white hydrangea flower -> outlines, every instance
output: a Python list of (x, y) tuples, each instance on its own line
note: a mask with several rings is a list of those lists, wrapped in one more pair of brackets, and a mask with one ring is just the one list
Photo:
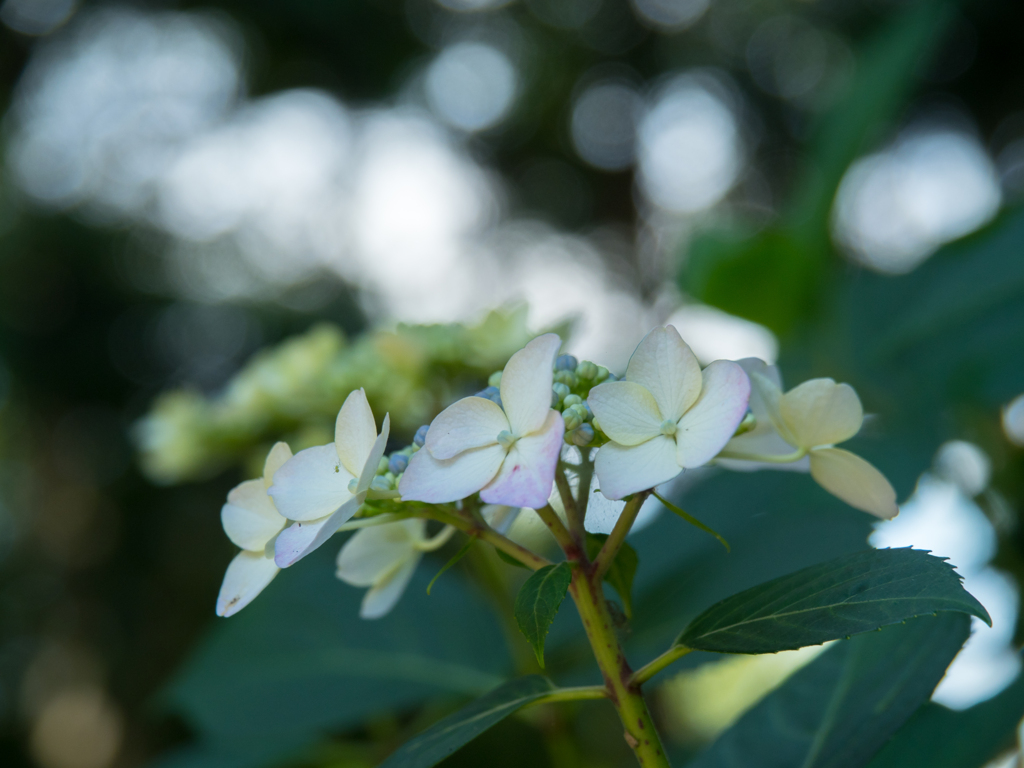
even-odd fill
[(288, 521), (278, 511), (268, 492), (276, 472), (293, 456), (289, 447), (285, 442), (277, 442), (270, 451), (266, 460), (262, 478), (243, 482), (230, 491), (221, 512), (222, 525), (229, 538), (242, 550), (228, 566), (216, 604), (216, 615), (227, 617), (235, 614), (247, 605), (273, 580), (279, 570), (274, 560), (273, 543)]
[(403, 499), (437, 503), (459, 500), (478, 492), (485, 503), (536, 508), (546, 505), (551, 491), (564, 429), (562, 416), (551, 408), (554, 359), (561, 343), (557, 334), (545, 334), (533, 340), (513, 355), (505, 367), (500, 382), (500, 406), (488, 399), (474, 396), (457, 401), (434, 419), (426, 435), (423, 448), (412, 456), (400, 482), (399, 490)]
[(854, 389), (846, 383), (838, 384), (830, 378), (820, 378), (807, 381), (783, 394), (777, 378), (750, 363), (749, 368), (752, 387), (751, 404), (759, 421), (764, 420), (765, 428), (758, 427), (756, 441), (749, 435), (741, 435), (733, 439), (723, 452), (723, 459), (745, 458), (785, 460), (787, 454), (795, 459), (808, 456), (811, 476), (824, 489), (854, 507), (884, 519), (893, 518), (898, 512), (895, 492), (888, 480), (870, 463), (850, 452), (833, 446), (853, 438), (861, 428), (864, 418), (862, 405)]
[(300, 451), (277, 471), (269, 491), (279, 511), (294, 523), (278, 535), (275, 547), (275, 561), (279, 567), (288, 567), (320, 546), (344, 524), (354, 516), (365, 499), (386, 446), (389, 433), (389, 415), (385, 415), (379, 436), (374, 419), (363, 388), (350, 393), (338, 414), (334, 442)]
[(599, 426), (612, 441), (600, 448), (595, 461), (595, 469), (602, 493), (610, 499), (617, 499), (671, 480), (684, 469), (698, 467), (713, 459), (730, 439), (746, 412), (750, 390), (749, 378), (740, 366), (731, 361), (714, 361), (702, 372), (695, 356), (672, 325), (652, 330), (639, 345), (630, 359), (624, 381), (603, 383), (591, 390), (588, 400)]

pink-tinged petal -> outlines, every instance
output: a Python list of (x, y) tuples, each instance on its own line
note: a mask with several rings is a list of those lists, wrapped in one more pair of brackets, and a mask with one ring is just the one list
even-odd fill
[(336, 418), (335, 443), (338, 458), (352, 476), (359, 477), (377, 436), (375, 421), (363, 388), (350, 392)]
[(702, 382), (700, 366), (695, 356), (672, 325), (653, 329), (641, 342), (633, 354), (627, 366), (625, 380), (642, 385), (653, 395), (663, 418), (675, 422), (689, 409), (699, 396)]
[(217, 616), (228, 617), (234, 615), (251, 602), (273, 579), (279, 571), (273, 559), (259, 553), (243, 551), (234, 558), (227, 568), (216, 605)]
[(221, 519), (224, 530), (233, 543), (245, 550), (262, 552), (267, 543), (271, 539), (283, 528), (287, 521), (277, 510), (268, 494), (263, 479), (246, 481), (235, 487), (228, 495), (228, 502), (221, 509)]
[(276, 443), (268, 454), (265, 464), (263, 478), (266, 487), (269, 488), (273, 481), (273, 477), (277, 470), (287, 462), (293, 455), (288, 443), (282, 441)]
[(280, 568), (289, 567), (321, 546), (337, 531), (339, 527), (350, 520), (359, 509), (361, 502), (358, 498), (352, 498), (333, 513), (320, 519), (307, 522), (296, 522), (281, 532), (276, 538), (274, 560)]
[(711, 363), (703, 372), (703, 384), (699, 398), (678, 423), (675, 437), (677, 445), (676, 459), (682, 468), (694, 468), (703, 465), (716, 456), (729, 441), (746, 413), (750, 392), (750, 383), (746, 373), (736, 363), (719, 360)]
[(599, 449), (595, 462), (595, 470), (601, 492), (609, 499), (617, 500), (634, 493), (651, 488), (672, 479), (682, 471), (676, 460), (676, 446), (671, 438), (660, 435), (644, 443), (634, 446), (622, 446), (613, 442), (607, 443)]
[(423, 519), (413, 519), (360, 529), (343, 545), (336, 560), (336, 577), (352, 586), (369, 587), (380, 581), (398, 566), (418, 554), (416, 544), (425, 539), (426, 523)]
[(815, 481), (830, 493), (856, 508), (883, 519), (890, 519), (898, 514), (895, 491), (881, 472), (867, 461), (843, 449), (828, 448), (810, 451), (810, 472)]
[(391, 611), (401, 597), (413, 575), (421, 557), (417, 556), (404, 562), (383, 580), (369, 589), (363, 599), (360, 610), (360, 617), (369, 620), (381, 618)]
[(390, 429), (390, 419), (389, 414), (385, 414), (380, 434), (375, 440), (363, 467), (357, 484), (356, 493), (362, 493), (368, 490), (376, 474), (377, 468), (385, 451)]
[(564, 433), (564, 422), (560, 414), (549, 409), (549, 414), (541, 430), (521, 438), (514, 444), (506, 457), (496, 478), (479, 493), (484, 503), (535, 508), (542, 507), (547, 504), (552, 491), (554, 476)]
[(810, 448), (843, 442), (857, 434), (863, 424), (863, 411), (859, 398), (853, 388), (846, 384), (838, 384), (828, 377), (806, 381), (783, 395), (780, 404), (781, 417), (801, 447)]
[(510, 430), (509, 422), (500, 406), (490, 400), (474, 396), (464, 398), (454, 403), (439, 414), (431, 424), (425, 438), (425, 447), (436, 459), (443, 460), (449, 459), (464, 451), (496, 444), (499, 432)]
[(499, 444), (465, 451), (453, 458), (443, 461), (434, 458), (428, 450), (422, 449), (413, 454), (399, 484), (399, 492), (404, 500), (444, 503), (463, 499), (477, 492), (491, 481), (498, 472), (506, 455), (505, 449)]
[(653, 396), (646, 388), (639, 384), (626, 381), (603, 383), (590, 391), (587, 400), (602, 431), (615, 442), (628, 446), (640, 444), (661, 433), (661, 425), (664, 420)]
[(502, 404), (513, 434), (517, 436), (523, 436), (541, 429), (548, 417), (551, 406), (554, 361), (561, 344), (560, 337), (550, 333), (535, 338), (510, 358), (503, 371), (500, 386)]
[(348, 486), (354, 476), (340, 463), (334, 443), (302, 450), (275, 472), (273, 484), (268, 491), (280, 513), (290, 520), (311, 521), (328, 516), (353, 497)]

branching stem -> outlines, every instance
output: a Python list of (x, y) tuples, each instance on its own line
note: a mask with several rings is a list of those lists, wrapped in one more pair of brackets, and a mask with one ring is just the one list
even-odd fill
[(690, 648), (680, 645), (675, 645), (640, 669), (632, 676), (631, 683), (635, 686), (639, 686), (676, 661), (692, 651)]
[(611, 533), (594, 560), (594, 576), (600, 584), (600, 580), (610, 567), (630, 530), (644, 502), (650, 496), (650, 491), (644, 491), (634, 495), (627, 503), (619, 517)]

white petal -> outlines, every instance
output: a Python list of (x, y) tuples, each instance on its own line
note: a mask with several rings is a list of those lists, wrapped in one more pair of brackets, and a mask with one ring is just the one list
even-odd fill
[(265, 484), (267, 488), (272, 484), (274, 475), (278, 469), (286, 463), (293, 455), (289, 445), (285, 442), (277, 442), (268, 454), (265, 464), (263, 478)]
[(353, 586), (368, 587), (381, 580), (399, 565), (417, 554), (416, 544), (425, 538), (426, 522), (421, 519), (410, 519), (404, 521), (365, 528), (356, 532), (342, 547), (336, 561), (338, 578)]
[(843, 442), (857, 434), (863, 422), (863, 410), (856, 392), (847, 384), (836, 384), (830, 377), (806, 381), (783, 395), (780, 404), (782, 418), (801, 447), (810, 448)]
[(518, 507), (503, 505), (489, 504), (483, 506), (480, 510), (481, 515), (486, 523), (499, 533), (506, 534), (514, 523), (522, 508)]
[(377, 436), (375, 421), (363, 388), (350, 392), (337, 416), (335, 432), (335, 444), (338, 458), (352, 476), (358, 477), (361, 473)]
[(364, 619), (375, 619), (383, 617), (393, 608), (404, 592), (418, 564), (420, 557), (415, 557), (405, 563), (387, 578), (367, 591), (361, 604), (360, 617)]
[(869, 462), (844, 449), (827, 448), (810, 451), (810, 472), (815, 481), (832, 494), (854, 507), (883, 519), (890, 519), (898, 513), (895, 492), (888, 480)]
[(607, 498), (599, 491), (595, 489), (591, 492), (588, 502), (584, 526), (589, 533), (597, 533), (610, 534), (625, 507), (625, 502), (620, 500), (612, 500)]
[(696, 400), (699, 395), (702, 383), (700, 366), (695, 356), (672, 325), (652, 330), (641, 342), (633, 354), (627, 366), (625, 380), (637, 383), (649, 390), (657, 403), (663, 418), (676, 422)]
[(560, 414), (550, 409), (541, 430), (521, 438), (514, 444), (506, 457), (496, 478), (481, 490), (480, 497), (486, 503), (535, 508), (542, 507), (547, 504), (553, 488), (554, 476), (564, 433), (564, 422)]
[(601, 429), (608, 437), (622, 445), (637, 445), (660, 433), (661, 424), (664, 420), (653, 395), (640, 384), (624, 381), (601, 384), (590, 391), (587, 400)]
[(259, 553), (243, 551), (234, 558), (227, 568), (217, 601), (216, 608), (217, 615), (225, 617), (232, 616), (251, 602), (273, 579), (279, 571), (273, 559)]
[(747, 375), (740, 366), (732, 362), (719, 360), (711, 363), (703, 372), (703, 385), (699, 398), (678, 423), (676, 432), (677, 460), (681, 467), (690, 468), (701, 466), (715, 457), (729, 441), (746, 413), (750, 390), (750, 384)]
[(234, 488), (228, 495), (227, 503), (222, 507), (221, 514), (222, 524), (226, 533), (233, 543), (243, 549), (258, 552), (262, 552), (268, 541), (282, 529), (287, 521), (276, 509), (268, 494), (263, 479), (245, 481)]
[(504, 430), (510, 430), (509, 422), (501, 408), (494, 402), (481, 397), (472, 396), (464, 398), (454, 403), (439, 414), (431, 424), (425, 438), (425, 446), (436, 459), (444, 460), (449, 459), (466, 450), (497, 444), (497, 435)]
[(454, 458), (442, 461), (434, 458), (428, 450), (422, 449), (413, 454), (399, 484), (399, 492), (404, 500), (421, 501), (432, 503), (443, 503), (465, 498), (477, 492), (491, 481), (498, 472), (507, 452), (501, 445), (493, 445), (462, 452)]
[(380, 435), (376, 437), (360, 474), (356, 490), (357, 494), (368, 490), (376, 474), (378, 465), (385, 451), (390, 429), (390, 419), (389, 414), (385, 414)]
[(500, 386), (500, 395), (513, 435), (522, 436), (538, 430), (545, 422), (551, 409), (554, 360), (561, 344), (560, 337), (550, 333), (535, 338), (510, 358), (503, 371)]
[(334, 443), (302, 450), (275, 472), (273, 484), (268, 491), (280, 513), (290, 520), (307, 521), (319, 519), (331, 514), (353, 497), (348, 487), (353, 476), (339, 460)]
[(651, 488), (672, 479), (682, 471), (676, 460), (676, 445), (671, 438), (661, 435), (637, 446), (624, 446), (611, 442), (601, 447), (595, 460), (595, 468), (601, 492), (609, 499), (616, 500), (633, 493)]
[(359, 509), (361, 502), (359, 498), (352, 498), (332, 514), (316, 520), (305, 522), (295, 522), (278, 535), (275, 544), (275, 561), (280, 568), (288, 567), (309, 554), (328, 540), (340, 526), (349, 521)]

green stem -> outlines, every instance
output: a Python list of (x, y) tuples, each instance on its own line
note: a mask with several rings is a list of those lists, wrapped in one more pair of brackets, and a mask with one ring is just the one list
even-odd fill
[(445, 512), (437, 509), (424, 508), (420, 511), (419, 516), (438, 521), (453, 526), (470, 536), (478, 538), (488, 543), (512, 557), (534, 571), (551, 564), (549, 560), (534, 553), (509, 539), (489, 527), (481, 520), (468, 516)]
[(573, 494), (567, 477), (564, 471), (564, 465), (560, 465), (556, 468), (555, 481), (569, 525), (569, 530), (578, 547), (585, 552), (585, 532), (583, 524), (583, 518)]
[(596, 573), (596, 566), (574, 568), (570, 591), (582, 620), (596, 660), (604, 679), (607, 695), (616, 708), (624, 728), (624, 739), (633, 751), (640, 765), (646, 768), (671, 768), (639, 686), (632, 681), (633, 675), (614, 630), (614, 626), (603, 594), (601, 577)]
[(575, 540), (552, 507), (549, 504), (535, 510), (538, 515), (548, 528), (569, 559), (577, 558), (581, 551)]
[(578, 471), (579, 483), (579, 489), (577, 503), (578, 512), (582, 523), (585, 523), (586, 516), (591, 490), (591, 485), (593, 477), (593, 463), (590, 459), (590, 447), (580, 447), (581, 457), (581, 463)]
[(591, 700), (608, 698), (608, 690), (603, 686), (598, 685), (596, 686), (586, 686), (566, 688), (559, 689), (543, 696), (529, 703), (527, 706), (575, 700)]
[(639, 686), (676, 661), (692, 651), (689, 647), (677, 645), (665, 652), (637, 671), (630, 680), (633, 685)]
[(634, 495), (626, 505), (615, 524), (611, 533), (593, 562), (598, 583), (610, 566), (626, 538), (644, 502), (652, 491), (644, 491)]

